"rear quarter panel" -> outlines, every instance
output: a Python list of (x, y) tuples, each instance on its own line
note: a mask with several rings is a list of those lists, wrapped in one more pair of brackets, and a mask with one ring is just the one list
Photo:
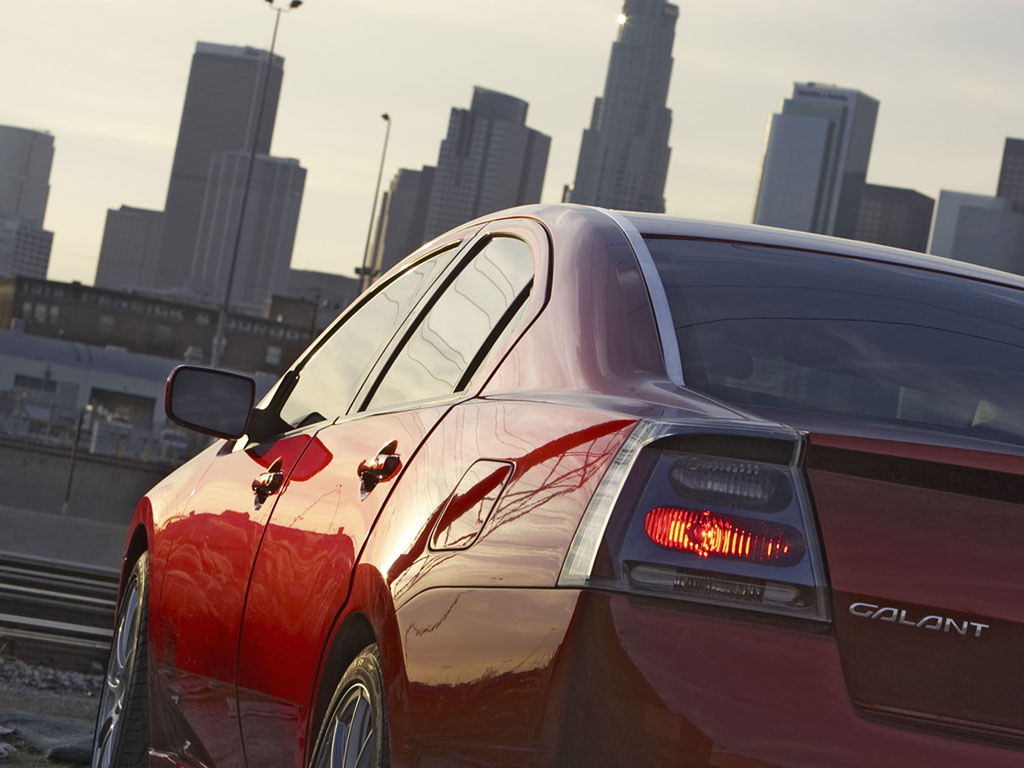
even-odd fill
[[(527, 764), (531, 753), (545, 745), (543, 714), (550, 706), (549, 697), (561, 695), (553, 665), (572, 618), (575, 592), (552, 590), (581, 517), (609, 463), (636, 423), (634, 417), (550, 403), (474, 400), (454, 408), (422, 446), (389, 501), (364, 551), (360, 568), (371, 568), (388, 587), (396, 615), (375, 631), (380, 639), (392, 734), (392, 765), (417, 765), (418, 755), (447, 754), (454, 758)], [(431, 532), (447, 500), (468, 468), (480, 458), (513, 463), (515, 470), (483, 525), (477, 540), (465, 550), (431, 550)], [(380, 617), (379, 607), (366, 610)]]

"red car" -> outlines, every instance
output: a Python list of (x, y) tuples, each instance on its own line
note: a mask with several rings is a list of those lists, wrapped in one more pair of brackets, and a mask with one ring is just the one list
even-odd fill
[(771, 766), (1021, 766), (1024, 752), (1024, 279), (943, 259), (806, 234), (567, 206), (534, 206), (495, 214), (433, 240), (384, 276), (320, 337), (255, 409), (250, 379), (185, 365), (168, 379), (167, 410), (177, 422), (222, 438), (158, 485), (137, 505), (125, 553), (116, 632), (97, 729), (95, 765), (216, 766), (666, 765), (747, 768)]

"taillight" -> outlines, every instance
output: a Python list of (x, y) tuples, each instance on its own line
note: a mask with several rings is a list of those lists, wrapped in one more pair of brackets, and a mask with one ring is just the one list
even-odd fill
[(588, 586), (790, 615), (828, 621), (827, 585), (815, 524), (799, 463), (803, 436), (782, 427), (767, 431), (724, 425), (712, 435), (679, 425), (642, 421), (621, 449), (586, 511), (558, 581), (561, 586)]
[(788, 566), (799, 562), (807, 549), (801, 533), (791, 526), (704, 511), (688, 510), (669, 507), (657, 507), (646, 514), (645, 530), (652, 541), (665, 548), (695, 554), (703, 558), (721, 558), (769, 565)]

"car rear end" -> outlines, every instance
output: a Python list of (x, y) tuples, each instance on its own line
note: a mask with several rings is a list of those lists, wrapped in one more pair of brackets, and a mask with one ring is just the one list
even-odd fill
[(587, 509), (560, 576), (559, 586), (583, 590), (571, 634), (573, 653), (567, 688), (579, 702), (568, 707), (562, 763), (657, 764), (734, 766), (1017, 765), (1024, 763), (1024, 560), (1018, 543), (1024, 539), (1024, 284), (1010, 276), (816, 238), (745, 230), (727, 237), (639, 217), (624, 222), (647, 272), (660, 328), (675, 329), (665, 356), (679, 355), (679, 384), (745, 413), (741, 420), (645, 419), (627, 440)]

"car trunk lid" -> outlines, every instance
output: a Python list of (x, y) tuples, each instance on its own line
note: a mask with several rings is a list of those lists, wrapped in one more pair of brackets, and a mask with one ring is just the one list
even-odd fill
[(1024, 458), (1002, 453), (819, 433), (810, 434), (805, 466), (820, 525), (833, 591), (835, 630), (850, 696), (857, 705), (877, 712), (1017, 738), (1024, 735), (1024, 654), (1019, 653), (1024, 644)]

